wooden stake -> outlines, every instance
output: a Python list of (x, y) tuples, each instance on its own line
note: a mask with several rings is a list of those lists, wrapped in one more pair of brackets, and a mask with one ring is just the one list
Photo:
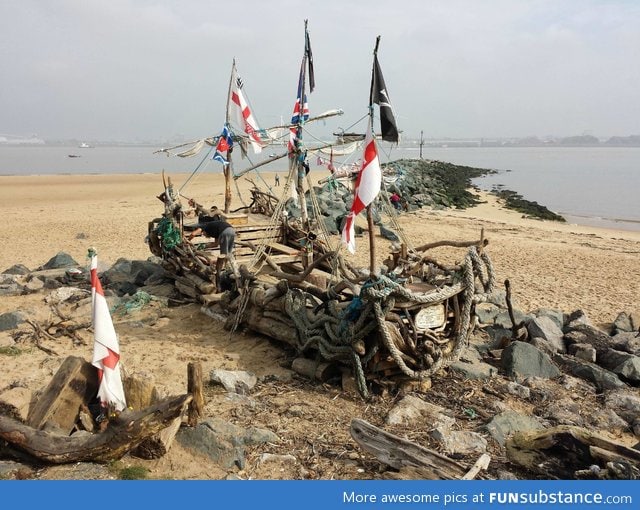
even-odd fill
[(372, 278), (375, 274), (377, 277), (375, 262), (375, 252), (376, 254), (375, 245), (375, 237), (373, 215), (371, 209), (371, 205), (367, 205), (367, 219), (369, 234), (370, 258), (370, 274)]
[(204, 399), (203, 385), (202, 368), (201, 363), (197, 362), (190, 362), (187, 367), (188, 373), (188, 386), (187, 391), (193, 398), (189, 404), (187, 412), (187, 420), (189, 426), (194, 427), (197, 425), (199, 417), (203, 414), (205, 402)]

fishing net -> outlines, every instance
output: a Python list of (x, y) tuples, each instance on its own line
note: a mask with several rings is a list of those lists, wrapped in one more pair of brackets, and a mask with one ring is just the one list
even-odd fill
[(161, 240), (162, 247), (165, 252), (169, 252), (176, 246), (182, 242), (182, 237), (179, 230), (169, 218), (163, 217), (158, 224), (155, 231)]

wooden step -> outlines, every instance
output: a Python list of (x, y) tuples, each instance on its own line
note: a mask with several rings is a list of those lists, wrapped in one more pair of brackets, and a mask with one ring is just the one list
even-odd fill
[(274, 263), (278, 264), (282, 264), (295, 262), (300, 260), (300, 255), (289, 255), (284, 254), (280, 255), (270, 255), (269, 257)]
[(271, 248), (271, 253), (276, 252), (285, 254), (290, 255), (299, 255), (300, 250), (280, 243), (273, 241), (267, 243), (267, 246)]
[(236, 230), (241, 227), (247, 225), (249, 221), (247, 213), (225, 213), (226, 221), (233, 226)]

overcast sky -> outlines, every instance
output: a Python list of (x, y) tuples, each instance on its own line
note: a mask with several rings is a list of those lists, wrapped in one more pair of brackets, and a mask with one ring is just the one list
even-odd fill
[(304, 44), (304, 19), (308, 17), (317, 88), (308, 100), (312, 114), (341, 107), (345, 114), (321, 127), (328, 133), (338, 128), (348, 129), (366, 114), (375, 36), (382, 35), (379, 60), (403, 137), (441, 138), (506, 137), (589, 134), (602, 137), (640, 133), (640, 1), (551, 0), (528, 1), (376, 0), (269, 1), (155, 0), (4, 0), (0, 1), (0, 134), (93, 140), (165, 140), (178, 135), (190, 139), (218, 133), (222, 127), (231, 63), (235, 56), (248, 98), (263, 128), (290, 118)]

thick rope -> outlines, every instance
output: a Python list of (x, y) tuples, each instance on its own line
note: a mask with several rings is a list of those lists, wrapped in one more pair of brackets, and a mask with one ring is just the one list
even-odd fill
[[(359, 391), (364, 398), (368, 395), (364, 368), (383, 345), (386, 348), (401, 372), (411, 379), (422, 380), (430, 377), (444, 366), (458, 358), (468, 339), (472, 326), (472, 308), (478, 297), (492, 291), (495, 280), (490, 260), (485, 253), (479, 254), (475, 246), (470, 248), (463, 265), (459, 281), (425, 294), (412, 292), (397, 282), (383, 275), (363, 285), (360, 295), (354, 299), (349, 307), (341, 312), (335, 307), (325, 305), (319, 313), (312, 312), (307, 306), (309, 295), (299, 290), (290, 290), (285, 296), (285, 311), (294, 323), (298, 336), (296, 343), (297, 350), (301, 353), (315, 348), (325, 360), (334, 360), (351, 363)], [(436, 337), (428, 332), (424, 334), (425, 350), (427, 354), (417, 361), (428, 366), (422, 369), (414, 369), (407, 364), (406, 357), (393, 341), (386, 317), (398, 300), (428, 305), (443, 302), (460, 294), (463, 298), (458, 327), (451, 338), (438, 342)], [(358, 355), (356, 346), (378, 328), (378, 341), (368, 340), (367, 352)], [(481, 282), (482, 288), (476, 288), (476, 278)]]

